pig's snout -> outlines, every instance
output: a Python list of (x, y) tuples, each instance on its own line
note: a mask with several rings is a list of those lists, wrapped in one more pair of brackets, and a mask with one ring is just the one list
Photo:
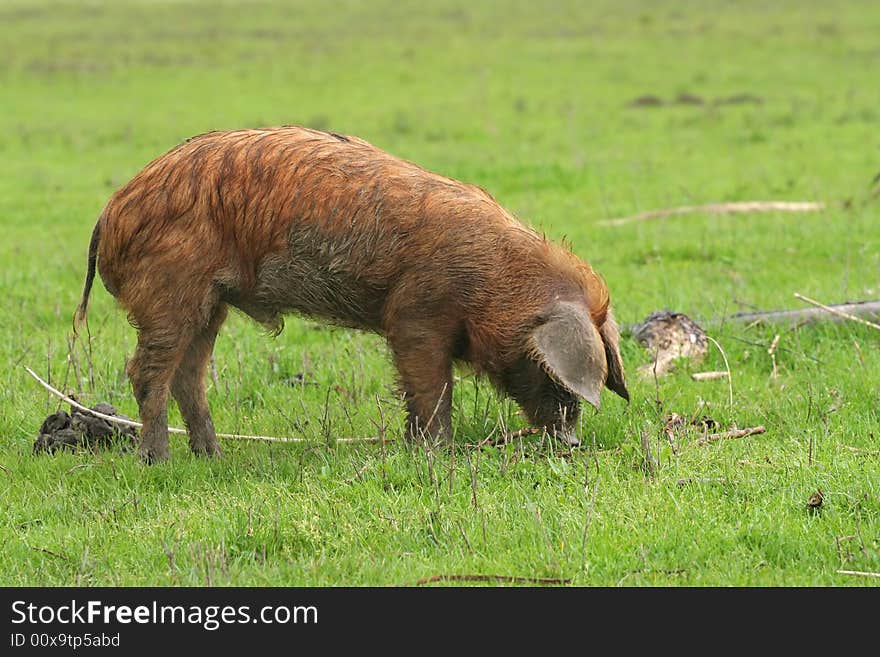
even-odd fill
[(572, 432), (560, 434), (558, 437), (563, 443), (568, 445), (571, 447), (579, 447), (581, 443), (575, 432)]

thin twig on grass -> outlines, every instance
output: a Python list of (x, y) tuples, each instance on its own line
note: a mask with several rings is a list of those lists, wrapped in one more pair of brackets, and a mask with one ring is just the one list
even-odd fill
[(692, 373), (691, 376), (692, 380), (697, 381), (715, 380), (723, 378), (730, 376), (727, 371), (707, 371), (705, 372), (700, 372)]
[(763, 425), (744, 429), (732, 429), (727, 431), (705, 435), (694, 441), (694, 444), (700, 446), (724, 439), (732, 439), (741, 438), (766, 432), (766, 429)]
[(707, 334), (707, 339), (711, 341), (718, 349), (721, 354), (725, 364), (729, 391), (729, 404), (732, 409), (733, 406), (733, 393), (731, 376), (729, 363), (726, 354), (718, 341)]
[(215, 388), (219, 387), (219, 375), (214, 354), (212, 354), (209, 361), (210, 365), (210, 370), (211, 378)]
[(447, 383), (444, 382), (440, 395), (430, 416), (424, 428), (419, 427), (418, 429), (423, 441), (427, 442), (427, 431), (433, 422), (443, 401), (443, 398), (446, 393), (447, 387)]
[(641, 431), (640, 434), (641, 445), (644, 452), (644, 461), (646, 469), (651, 479), (655, 478), (657, 468), (657, 464), (651, 451), (651, 450), (648, 438), (648, 433), (645, 431)]
[(591, 524), (600, 480), (597, 478), (594, 484), (586, 519), (582, 539), (582, 545), (581, 552), (585, 564), (586, 556), (586, 543), (588, 536), (589, 529)]
[[(54, 394), (73, 407), (115, 424), (140, 428), (144, 425), (140, 422), (98, 412), (83, 405), (51, 386), (27, 366), (23, 365), (24, 369), (41, 385), (50, 392)], [(218, 433), (215, 435), (220, 438), (250, 440), (287, 443), (292, 442), (298, 443), (313, 442), (305, 438), (293, 437), (283, 438), (279, 437)], [(365, 437), (363, 438), (337, 438), (334, 442), (346, 443), (367, 442), (371, 443), (380, 442), (380, 437)], [(187, 430), (168, 426), (168, 432), (176, 434), (187, 434)]]
[(877, 456), (880, 455), (880, 450), (868, 450), (847, 445), (839, 445), (843, 448), (855, 453), (873, 456)]
[[(380, 445), (382, 462), (381, 467), (381, 476), (384, 481), (387, 477), (387, 473), (386, 460), (387, 456), (386, 451), (386, 425), (384, 413), (378, 392), (375, 397), (379, 414), (379, 421), (378, 425), (371, 417), (370, 422), (376, 427), (379, 432), (378, 441)], [(360, 478), (360, 471), (357, 476)]]
[(862, 571), (838, 570), (836, 572), (839, 574), (860, 576), (880, 578), (880, 573), (876, 572)]
[(469, 552), (473, 553), (473, 548), (468, 538), (464, 528), (460, 520), (456, 519), (456, 523), (460, 531), (466, 545), (469, 551)]
[(679, 478), (676, 482), (678, 486), (683, 487), (693, 483), (706, 484), (721, 483), (725, 483), (726, 480), (723, 478), (698, 478), (689, 477), (685, 478)]
[(780, 211), (785, 212), (804, 212), (819, 211), (825, 209), (825, 204), (820, 202), (752, 201), (744, 202), (716, 203), (696, 206), (683, 206), (645, 212), (630, 216), (599, 221), (599, 225), (608, 226), (619, 226), (635, 222), (640, 222), (666, 218), (672, 216), (695, 213), (716, 214), (750, 213)]
[(363, 474), (366, 472), (369, 467), (369, 462), (362, 467), (356, 471), (354, 475), (344, 482), (349, 485), (353, 483), (357, 479), (361, 479)]
[(571, 582), (571, 578), (552, 578), (530, 577), (499, 575), (469, 574), (440, 574), (419, 579), (415, 584), (417, 586), (438, 582), (448, 581), (483, 582), (495, 582), (519, 584), (567, 585)]
[(554, 552), (553, 547), (546, 530), (542, 519), (540, 507), (530, 503), (533, 514), (543, 537), (547, 551), (547, 555), (552, 564), (555, 569), (559, 570), (559, 564)]
[(66, 561), (70, 561), (69, 557), (57, 552), (51, 550), (47, 548), (33, 546), (29, 546), (31, 549), (42, 552), (49, 555)]
[(486, 438), (478, 443), (475, 447), (496, 446), (500, 444), (505, 444), (522, 437), (538, 434), (543, 430), (535, 427), (527, 427), (519, 430), (503, 434), (497, 438), (493, 438), (491, 434)]
[(772, 371), (771, 378), (776, 379), (778, 376), (778, 371), (775, 354), (780, 338), (780, 334), (776, 334), (768, 350), (768, 355), (770, 356), (772, 364)]
[(466, 448), (465, 451), (470, 476), (472, 493), (472, 502), (475, 510), (479, 510), (479, 506), (478, 502), (477, 493), (478, 482), (477, 477), (477, 471), (472, 462), (470, 450)]
[(798, 293), (794, 293), (794, 296), (798, 299), (822, 309), (824, 311), (849, 320), (880, 330), (880, 324), (866, 320), (838, 309), (821, 303)]

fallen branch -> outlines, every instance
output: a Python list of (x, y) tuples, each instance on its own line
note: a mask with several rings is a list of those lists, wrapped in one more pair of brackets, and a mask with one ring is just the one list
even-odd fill
[(528, 577), (499, 575), (465, 574), (441, 574), (423, 578), (418, 580), (415, 585), (419, 586), (431, 583), (446, 581), (487, 582), (497, 582), (517, 584), (529, 584), (562, 585), (569, 584), (572, 579)]
[(697, 439), (693, 444), (700, 446), (723, 439), (730, 439), (741, 438), (766, 432), (765, 426), (758, 426), (756, 427), (741, 429), (734, 429), (718, 433), (708, 434)]
[(66, 561), (71, 561), (68, 557), (60, 553), (51, 550), (47, 548), (40, 547), (34, 546), (27, 546), (32, 549), (49, 555)]
[[(53, 387), (36, 374), (29, 366), (23, 365), (24, 369), (39, 383), (47, 390), (72, 406), (93, 416), (98, 417), (112, 423), (139, 428), (143, 427), (142, 423), (98, 412), (83, 405)], [(307, 439), (295, 437), (283, 438), (279, 437), (216, 433), (216, 437), (220, 438), (250, 440), (287, 443), (292, 442), (296, 443), (311, 442)], [(381, 438), (375, 437), (365, 438), (337, 438), (335, 442), (347, 443), (364, 442), (379, 442)], [(187, 434), (187, 430), (168, 426), (168, 432), (175, 434)]]
[(630, 223), (647, 221), (665, 218), (672, 216), (695, 213), (714, 214), (723, 214), (769, 212), (811, 212), (825, 210), (826, 204), (819, 202), (752, 201), (744, 202), (716, 203), (696, 206), (683, 206), (645, 212), (630, 216), (599, 221), (599, 225), (610, 226), (618, 226)]
[[(880, 300), (867, 300), (848, 303), (827, 305), (823, 308), (815, 308), (759, 311), (738, 313), (718, 318), (711, 318), (700, 321), (699, 326), (716, 326), (731, 322), (750, 324), (757, 322), (799, 324), (828, 319), (857, 319), (862, 316), (880, 318)], [(622, 325), (622, 331), (633, 334), (643, 323)], [(779, 347), (778, 351), (791, 351)]]
[(826, 312), (876, 329), (880, 331), (880, 324), (865, 320), (861, 318), (834, 307), (825, 305), (819, 302), (797, 293), (793, 293), (795, 297), (803, 301), (819, 308)]
[(503, 434), (495, 439), (491, 435), (477, 444), (476, 447), (495, 446), (507, 443), (522, 437), (533, 435), (540, 433), (544, 430), (536, 427), (527, 427), (516, 431)]
[(863, 571), (837, 570), (836, 572), (839, 574), (851, 575), (860, 576), (873, 577), (880, 578), (880, 573), (875, 572)]
[(749, 323), (762, 321), (770, 323), (788, 323), (792, 324), (803, 323), (828, 318), (829, 313), (838, 317), (852, 319), (859, 316), (871, 316), (880, 317), (880, 300), (872, 300), (826, 306), (826, 311), (820, 308), (810, 309), (799, 309), (772, 311), (760, 311), (748, 313), (739, 313), (719, 319), (706, 321), (705, 325), (732, 322)]

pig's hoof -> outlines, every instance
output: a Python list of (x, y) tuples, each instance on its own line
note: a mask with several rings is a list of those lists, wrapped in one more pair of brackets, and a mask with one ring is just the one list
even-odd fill
[(222, 457), (222, 451), (219, 445), (216, 441), (210, 442), (190, 443), (191, 450), (194, 455), (202, 457)]
[(148, 465), (157, 463), (168, 460), (170, 457), (170, 449), (166, 446), (161, 447), (157, 446), (146, 446), (142, 445), (138, 451), (138, 455), (141, 461)]

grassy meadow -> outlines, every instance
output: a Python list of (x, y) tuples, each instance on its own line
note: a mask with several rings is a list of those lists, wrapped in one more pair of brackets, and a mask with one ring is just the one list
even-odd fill
[[(177, 585), (362, 586), (407, 585), (435, 575), (494, 575), (557, 579), (574, 586), (878, 586), (880, 578), (837, 573), (880, 570), (880, 331), (851, 322), (788, 326), (708, 321), (742, 311), (802, 307), (794, 292), (830, 303), (880, 298), (880, 183), (871, 183), (880, 170), (880, 4), (869, 2), (652, 2), (648, 0), (437, 2), (220, 2), (3, 2), (0, 7), (0, 443), (0, 585)], [(635, 324), (657, 309), (674, 309), (702, 322), (727, 354), (731, 380), (693, 382), (691, 372), (726, 369), (719, 349), (655, 381), (636, 374), (652, 357), (629, 335), (621, 343), (632, 399), (629, 405), (606, 390), (601, 412), (585, 411), (580, 431), (586, 445), (572, 452), (539, 435), (502, 445), (476, 447), (485, 437), (526, 427), (515, 406), (466, 371), (459, 372), (454, 395), (455, 450), (437, 450), (401, 441), (405, 415), (382, 339), (293, 317), (277, 339), (240, 314), (231, 315), (218, 340), (208, 396), (218, 431), (304, 438), (298, 445), (223, 440), (224, 458), (211, 461), (190, 456), (185, 437), (172, 436), (172, 460), (148, 468), (124, 450), (33, 455), (31, 449), (42, 419), (59, 405), (22, 369), (25, 364), (89, 404), (108, 400), (130, 416), (138, 414), (123, 367), (137, 335), (98, 281), (92, 295), (90, 352), (80, 344), (68, 360), (71, 318), (81, 292), (91, 228), (108, 197), (149, 161), (194, 134), (207, 130), (297, 124), (356, 135), (434, 171), (480, 185), (526, 222), (571, 247), (606, 278), (620, 323)], [(694, 214), (610, 227), (601, 220), (672, 206), (748, 200), (823, 201), (820, 213)], [(766, 434), (696, 446), (696, 433), (678, 433), (674, 450), (662, 429), (669, 413), (714, 419), (722, 428), (765, 425)], [(336, 443), (337, 438), (375, 436), (384, 425), (387, 445)], [(767, 349), (777, 334), (776, 375)], [(806, 504), (821, 489), (822, 507)], [(169, 422), (183, 426), (173, 403)]]

